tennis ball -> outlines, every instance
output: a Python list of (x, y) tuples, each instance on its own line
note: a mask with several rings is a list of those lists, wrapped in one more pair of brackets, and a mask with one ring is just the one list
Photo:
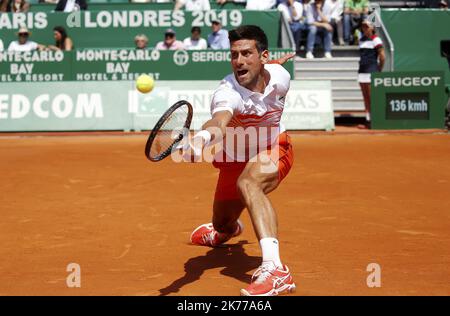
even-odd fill
[(143, 74), (139, 76), (136, 81), (136, 89), (142, 93), (148, 93), (152, 91), (154, 87), (154, 82), (153, 78), (145, 74)]

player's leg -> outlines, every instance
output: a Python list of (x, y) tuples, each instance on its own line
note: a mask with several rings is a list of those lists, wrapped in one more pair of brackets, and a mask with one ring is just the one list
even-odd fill
[(292, 149), (289, 143), (286, 145), (280, 145), (280, 155), (279, 159), (273, 159), (267, 151), (259, 154), (258, 161), (248, 163), (238, 179), (238, 190), (245, 205), (249, 211), (253, 226), (256, 234), (260, 242), (263, 256), (263, 262), (261, 266), (255, 273), (255, 278), (248, 288), (240, 291), (244, 295), (277, 295), (286, 292), (290, 292), (295, 289), (295, 285), (287, 267), (281, 263), (279, 252), (278, 231), (277, 215), (267, 195), (278, 187), (279, 183), (289, 171), (293, 161)]
[(245, 167), (245, 163), (215, 163), (214, 165), (220, 169), (219, 178), (217, 184), (213, 207), (213, 218), (212, 223), (205, 224), (197, 227), (191, 235), (191, 241), (193, 244), (212, 247), (219, 246), (227, 241), (231, 238), (237, 236), (242, 233), (243, 227), (242, 223), (238, 220), (242, 212), (245, 207), (239, 196), (236, 186), (237, 179)]
[(215, 199), (213, 206), (213, 217), (212, 222), (215, 229), (219, 232), (225, 234), (235, 234), (238, 227), (238, 220), (241, 214), (245, 207), (240, 199), (227, 200), (223, 200)]
[[(239, 178), (237, 184), (238, 190), (242, 199), (249, 211), (256, 235), (259, 240), (266, 238), (278, 238), (277, 223), (277, 217), (271, 203), (266, 194), (270, 193), (277, 187), (279, 182), (278, 177), (278, 169), (275, 163), (270, 160), (264, 165), (260, 162), (249, 162)], [(260, 157), (267, 160), (268, 154), (262, 153)]]
[(213, 217), (212, 223), (203, 224), (196, 228), (191, 235), (190, 241), (196, 245), (213, 247), (220, 246), (232, 238), (241, 234), (243, 230), (243, 224), (238, 220), (244, 208), (242, 201), (234, 199), (235, 200), (214, 200)]
[[(360, 82), (360, 86), (363, 96), (365, 108), (367, 125), (368, 124), (370, 123), (370, 83), (364, 82)], [(368, 74), (361, 74), (365, 76)]]

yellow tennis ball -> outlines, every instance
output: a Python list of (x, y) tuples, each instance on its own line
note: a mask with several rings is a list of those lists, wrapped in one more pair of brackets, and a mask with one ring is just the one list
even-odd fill
[(154, 82), (153, 78), (145, 74), (143, 74), (139, 76), (136, 81), (136, 89), (142, 93), (148, 93), (153, 90), (154, 86)]

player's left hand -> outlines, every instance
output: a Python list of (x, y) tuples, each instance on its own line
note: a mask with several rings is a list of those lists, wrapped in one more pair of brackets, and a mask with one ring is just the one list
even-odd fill
[(296, 53), (288, 53), (278, 59), (271, 61), (267, 62), (270, 64), (273, 63), (282, 65), (288, 61), (296, 56)]
[(296, 53), (289, 53), (280, 58), (282, 62), (282, 64), (283, 64), (289, 60), (295, 57), (296, 55)]

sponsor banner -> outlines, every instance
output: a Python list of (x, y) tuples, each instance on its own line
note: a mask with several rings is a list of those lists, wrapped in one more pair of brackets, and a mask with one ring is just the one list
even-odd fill
[(21, 53), (17, 52), (10, 52), (4, 51), (0, 53), (0, 82), (33, 82), (56, 81), (64, 81), (71, 80), (72, 76), (71, 70), (72, 60), (72, 53), (65, 53), (61, 51), (56, 52), (50, 51), (37, 51)]
[[(59, 81), (104, 81), (133, 80), (142, 73), (146, 73), (152, 76), (157, 80), (220, 80), (231, 72), (229, 50), (179, 51), (169, 51), (122, 49), (84, 49), (71, 52), (52, 52), (48, 51), (20, 53), (10, 52), (0, 52), (0, 82), (36, 82)], [(287, 53), (289, 50), (272, 50), (270, 59), (276, 59)], [(293, 60), (284, 64), (293, 77), (294, 70)]]
[(376, 73), (372, 74), (371, 101), (371, 108), (372, 128), (377, 129), (400, 129), (423, 128), (444, 128), (445, 116), (445, 107), (446, 103), (445, 96), (444, 75), (444, 71), (424, 71), (422, 72), (390, 72)]
[(280, 12), (273, 10), (264, 11), (224, 10), (196, 11), (192, 12), (181, 10), (153, 10), (149, 9), (139, 10), (125, 10), (77, 11), (73, 13), (49, 12), (5, 13), (0, 15), (0, 36), (6, 49), (10, 42), (17, 39), (16, 32), (21, 25), (25, 25), (32, 33), (30, 39), (42, 45), (54, 45), (53, 26), (63, 26), (73, 41), (76, 48), (93, 48), (134, 47), (134, 37), (138, 34), (146, 34), (149, 39), (149, 47), (155, 47), (158, 42), (164, 40), (164, 34), (167, 28), (175, 29), (178, 41), (190, 36), (191, 26), (199, 26), (202, 31), (202, 37), (206, 38), (211, 31), (211, 21), (220, 20), (224, 28), (229, 30), (244, 24), (257, 24), (267, 33), (270, 47), (278, 47), (278, 39), (280, 28)]
[(316, 81), (296, 80), (291, 82), (290, 90), (287, 96), (282, 121), (287, 130), (325, 130), (329, 131), (335, 129), (334, 120), (334, 115), (332, 102), (331, 81)]
[(132, 116), (128, 113), (127, 104), (127, 91), (132, 89), (131, 84), (124, 82), (100, 82), (96, 83), (88, 82), (54, 82), (50, 83), (6, 83), (0, 85), (0, 131), (61, 131), (84, 130), (128, 130), (132, 128)]
[[(193, 106), (195, 112), (191, 128), (199, 129), (205, 121), (210, 118), (210, 104), (213, 92), (218, 87), (219, 81), (157, 81), (154, 90), (148, 94), (141, 94), (135, 90), (133, 82), (120, 81), (114, 82), (62, 82), (40, 83), (9, 83), (0, 85), (0, 131), (60, 131), (83, 130), (148, 130), (152, 128), (164, 112), (174, 103), (180, 100), (188, 100)], [(295, 130), (322, 129), (329, 130), (334, 128), (334, 120), (331, 101), (331, 86), (329, 81), (291, 81), (291, 88), (286, 100), (282, 122), (288, 130)]]

